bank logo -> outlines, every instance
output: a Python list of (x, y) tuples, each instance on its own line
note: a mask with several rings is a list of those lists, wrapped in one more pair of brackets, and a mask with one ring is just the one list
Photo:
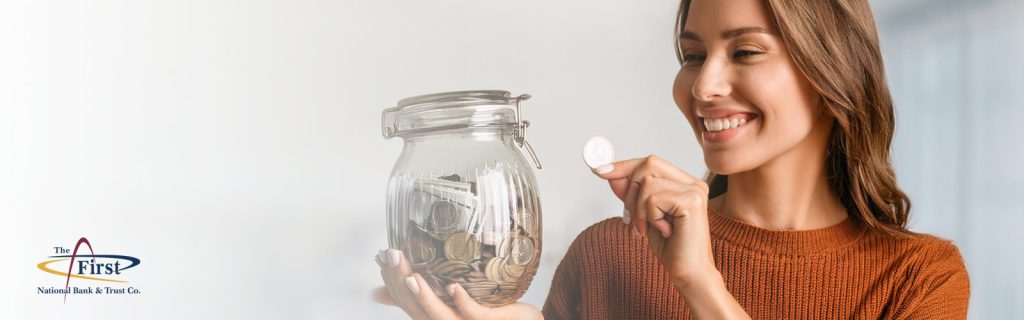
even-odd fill
[[(140, 260), (135, 257), (125, 255), (105, 254), (95, 254), (91, 244), (84, 236), (77, 241), (72, 250), (61, 246), (53, 246), (53, 255), (36, 265), (42, 271), (64, 278), (65, 285), (63, 289), (52, 287), (38, 287), (37, 294), (63, 294), (65, 304), (68, 294), (88, 294), (93, 295), (116, 294), (140, 294), (139, 289), (132, 287), (111, 287), (110, 283), (128, 283), (124, 278), (126, 271), (140, 265)], [(86, 286), (71, 286), (71, 278), (88, 281)], [(83, 245), (89, 250), (89, 254), (80, 251)]]

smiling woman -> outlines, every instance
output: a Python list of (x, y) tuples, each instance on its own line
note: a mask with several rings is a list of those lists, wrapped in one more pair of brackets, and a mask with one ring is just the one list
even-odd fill
[[(542, 315), (548, 319), (681, 319), (685, 318), (846, 319), (853, 318), (936, 319), (965, 319), (969, 294), (969, 280), (959, 249), (949, 241), (905, 229), (911, 203), (896, 183), (888, 153), (894, 130), (893, 105), (887, 88), (873, 19), (867, 0), (784, 1), (778, 0), (682, 1), (675, 30), (680, 67), (672, 91), (677, 106), (688, 121), (703, 151), (709, 174), (701, 180), (655, 155), (612, 163), (593, 173), (608, 181), (613, 193), (625, 203), (626, 220), (608, 219), (592, 226), (578, 236), (557, 268)], [(449, 287), (459, 310), (448, 308), (423, 286), (420, 276), (408, 273), (407, 262), (393, 249), (378, 258), (387, 287), (402, 294), (393, 301), (416, 318), (530, 318), (539, 316), (531, 306), (518, 304), (495, 308), (481, 308), (457, 286)]]
[[(741, 27), (721, 32), (720, 42), (731, 46), (733, 63), (725, 67), (743, 74), (733, 90), (759, 92), (739, 92), (732, 97), (767, 100), (745, 102), (773, 109), (767, 111), (787, 120), (815, 118), (814, 126), (808, 121), (792, 121), (778, 131), (799, 133), (807, 131), (804, 125), (827, 132), (826, 159), (830, 187), (834, 189), (846, 209), (857, 214), (854, 218), (859, 219), (878, 231), (893, 235), (909, 235), (905, 228), (911, 202), (896, 184), (889, 157), (889, 151), (894, 129), (893, 105), (886, 85), (878, 40), (870, 10), (865, 1), (838, 1), (817, 3), (766, 1), (768, 11), (759, 20), (777, 27), (770, 29), (759, 27)], [(691, 88), (698, 101), (722, 88), (694, 82), (702, 70), (706, 81), (716, 81), (708, 78), (708, 67), (703, 67), (707, 46), (695, 32), (681, 27), (687, 25), (688, 11), (702, 4), (685, 2), (679, 7), (677, 55), (683, 67), (678, 76), (676, 89)], [(715, 191), (725, 190), (728, 169), (710, 167), (711, 171), (707, 179)], [(711, 105), (727, 105), (719, 101), (712, 103), (705, 99), (699, 103), (707, 110), (717, 110)], [(764, 150), (770, 152), (773, 144), (784, 148), (786, 139), (773, 139)], [(677, 102), (685, 114), (688, 99), (676, 92)], [(708, 140), (719, 142), (723, 139), (713, 131), (704, 133)], [(797, 105), (810, 106), (804, 110), (774, 107), (781, 105)], [(701, 30), (702, 19), (694, 19), (692, 30)], [(722, 4), (715, 7), (729, 11), (728, 5)], [(802, 110), (802, 114), (782, 113)]]

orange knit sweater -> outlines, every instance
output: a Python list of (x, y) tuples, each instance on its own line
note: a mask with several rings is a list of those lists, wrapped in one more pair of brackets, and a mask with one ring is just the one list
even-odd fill
[[(816, 230), (784, 231), (761, 229), (710, 211), (709, 216), (714, 258), (729, 291), (754, 319), (966, 319), (969, 294), (969, 281), (965, 266), (956, 246), (949, 241), (926, 235), (908, 239), (896, 239), (872, 232), (854, 219), (848, 219), (836, 225)], [(589, 227), (576, 238), (556, 270), (543, 312), (546, 319), (691, 319), (688, 308), (657, 259), (650, 251), (644, 237), (632, 234), (619, 218), (611, 218)]]

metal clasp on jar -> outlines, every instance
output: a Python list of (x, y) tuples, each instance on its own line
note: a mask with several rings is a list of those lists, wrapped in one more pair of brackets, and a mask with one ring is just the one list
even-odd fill
[(542, 169), (542, 166), (537, 155), (532, 147), (525, 138), (526, 130), (530, 125), (530, 122), (522, 119), (520, 111), (520, 102), (532, 97), (528, 94), (523, 94), (515, 97), (515, 109), (517, 126), (514, 135), (514, 140), (521, 148), (525, 148), (530, 155), (536, 165), (537, 169)]

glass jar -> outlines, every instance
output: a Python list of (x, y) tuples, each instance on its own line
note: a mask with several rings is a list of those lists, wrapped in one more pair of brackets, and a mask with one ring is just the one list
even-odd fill
[(409, 97), (382, 112), (382, 130), (385, 138), (402, 137), (404, 146), (390, 176), (387, 193), (387, 215), (389, 247), (402, 251), (415, 272), (420, 273), (438, 295), (449, 304), (454, 304), (444, 287), (456, 281), (482, 305), (499, 306), (515, 302), (524, 294), (536, 272), (541, 252), (541, 209), (534, 172), (518, 148), (527, 149), (538, 169), (542, 167), (524, 135), (529, 121), (521, 120), (519, 106), (529, 95), (512, 96), (508, 91), (460, 91)]

